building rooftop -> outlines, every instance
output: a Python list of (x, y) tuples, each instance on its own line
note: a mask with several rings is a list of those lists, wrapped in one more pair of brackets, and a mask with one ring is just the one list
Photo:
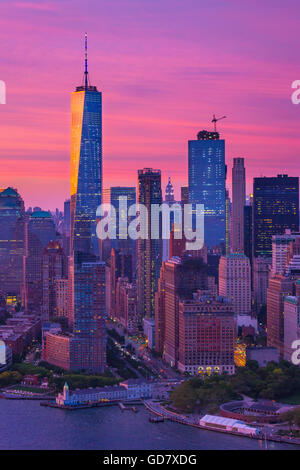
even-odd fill
[(33, 218), (50, 218), (52, 217), (50, 213), (46, 211), (36, 211), (32, 213), (30, 217)]

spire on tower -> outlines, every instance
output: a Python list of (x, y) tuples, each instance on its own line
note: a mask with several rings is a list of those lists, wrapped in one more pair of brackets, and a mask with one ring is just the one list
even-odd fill
[(87, 56), (87, 33), (85, 33), (85, 69), (84, 73), (85, 77), (85, 89), (89, 88), (88, 87), (88, 73)]

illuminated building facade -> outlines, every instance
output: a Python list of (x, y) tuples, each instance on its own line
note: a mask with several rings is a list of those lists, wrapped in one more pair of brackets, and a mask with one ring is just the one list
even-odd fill
[(179, 337), (178, 323), (179, 305), (179, 299), (192, 298), (195, 291), (199, 289), (206, 290), (208, 286), (207, 265), (203, 263), (202, 258), (194, 258), (186, 252), (182, 259), (175, 257), (163, 263), (161, 268), (158, 289), (156, 296), (155, 323), (155, 348), (158, 353), (162, 355), (167, 362), (173, 366), (177, 364), (178, 359)]
[(300, 340), (300, 281), (298, 280), (296, 284), (296, 291), (294, 296), (289, 296), (285, 297), (284, 302), (284, 359), (288, 361), (292, 362), (292, 356), (296, 348), (292, 348), (294, 341)]
[(21, 197), (15, 189), (9, 187), (3, 190), (0, 189), (0, 283), (2, 293), (7, 295), (20, 296), (23, 290), (23, 257), (25, 253), (25, 216), (24, 203)]
[(285, 229), (289, 229), (293, 232), (298, 232), (299, 228), (299, 178), (286, 175), (279, 175), (276, 177), (270, 177), (254, 178), (253, 199), (253, 253), (254, 257), (263, 256), (268, 257), (272, 257), (272, 236), (285, 233)]
[(234, 162), (232, 170), (232, 203), (231, 226), (231, 251), (234, 253), (244, 253), (244, 208), (246, 200), (245, 173), (244, 158), (234, 158), (233, 160)]
[(42, 321), (48, 321), (52, 317), (58, 316), (56, 298), (57, 300), (56, 291), (56, 282), (66, 276), (66, 260), (63, 251), (58, 242), (50, 242), (44, 249), (42, 264), (42, 292), (43, 296), (42, 307)]
[(70, 206), (71, 218), (71, 254), (68, 265), (69, 276), (68, 281), (68, 322), (73, 331), (72, 335), (63, 337), (58, 335), (57, 340), (58, 345), (63, 343), (61, 359), (55, 351), (53, 358), (50, 352), (55, 350), (55, 334), (51, 339), (51, 350), (47, 355), (47, 361), (59, 365), (59, 361), (68, 365), (69, 369), (94, 373), (103, 373), (106, 366), (106, 338), (105, 321), (106, 317), (105, 294), (105, 264), (99, 260), (99, 245), (96, 233), (96, 210), (101, 202), (102, 182), (102, 95), (95, 86), (91, 86), (88, 79), (87, 62), (87, 37), (86, 46), (84, 85), (76, 88), (71, 97), (71, 202)]
[(96, 87), (89, 84), (87, 68), (87, 63), (86, 61), (85, 78), (85, 85), (76, 87), (76, 91), (71, 94), (71, 227), (72, 247), (73, 251), (80, 251), (86, 253), (90, 253), (99, 254), (99, 245), (96, 233), (96, 211), (101, 202), (102, 180), (102, 93), (98, 91)]
[(193, 300), (181, 300), (179, 304), (179, 349), (178, 368), (181, 372), (193, 375), (204, 374), (210, 375), (214, 373), (222, 373), (233, 374), (235, 371), (234, 358), (235, 336), (235, 325), (234, 314), (230, 300), (221, 297), (215, 298), (195, 294)]
[(231, 299), (233, 311), (237, 315), (246, 315), (250, 313), (251, 309), (251, 269), (249, 260), (243, 253), (232, 253), (227, 256), (222, 256), (219, 265), (219, 295)]
[(148, 211), (148, 236), (146, 239), (138, 238), (137, 243), (137, 268), (138, 290), (138, 312), (142, 323), (144, 318), (153, 318), (155, 309), (155, 293), (157, 289), (157, 285), (162, 259), (162, 238), (154, 239), (150, 236), (151, 232), (151, 204), (162, 204), (161, 178), (161, 174), (160, 170), (155, 170), (148, 167), (138, 171), (138, 203), (144, 205)]
[(219, 134), (215, 132), (202, 131), (198, 133), (198, 140), (190, 140), (188, 143), (188, 172), (189, 194), (189, 202), (195, 204), (204, 204), (204, 236), (205, 244), (210, 248), (217, 245), (221, 245), (225, 251), (225, 175), (226, 171), (225, 166), (225, 140), (219, 138)]
[(56, 231), (53, 219), (50, 213), (46, 211), (36, 210), (31, 215), (28, 222), (27, 234), (27, 248), (25, 262), (25, 308), (29, 311), (34, 311), (38, 314), (40, 314), (42, 310), (43, 288), (43, 272), (42, 268), (44, 249), (50, 242), (56, 240)]
[(271, 347), (275, 347), (278, 349), (280, 357), (283, 358), (284, 352), (284, 297), (293, 295), (293, 281), (289, 278), (283, 275), (277, 274), (269, 280), (269, 285), (267, 291), (267, 345)]

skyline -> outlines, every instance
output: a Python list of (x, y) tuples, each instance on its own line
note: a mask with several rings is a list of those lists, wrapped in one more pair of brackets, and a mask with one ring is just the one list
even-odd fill
[[(1, 174), (0, 187), (12, 186), (18, 189), (27, 207), (41, 205), (45, 209), (62, 208), (64, 200), (70, 196), (70, 94), (82, 81), (84, 69), (84, 31), (89, 34), (89, 72), (91, 81), (103, 94), (103, 162), (104, 188), (121, 185), (137, 186), (137, 170), (146, 167), (160, 168), (162, 172), (162, 188), (166, 186), (169, 173), (175, 189), (175, 197), (179, 198), (180, 186), (187, 185), (188, 140), (195, 139), (198, 130), (213, 130), (212, 115), (227, 115), (227, 119), (218, 123), (218, 130), (226, 142), (227, 186), (231, 187), (231, 170), (233, 157), (245, 157), (247, 193), (251, 192), (253, 177), (276, 176), (279, 172), (297, 176), (297, 158), (300, 145), (297, 126), (300, 108), (291, 103), (291, 83), (299, 77), (296, 46), (299, 5), (290, 0), (291, 9), (286, 9), (279, 1), (265, 2), (261, 7), (258, 2), (245, 6), (236, 1), (227, 2), (213, 1), (203, 9), (199, 1), (189, 0), (183, 5), (180, 1), (169, 2), (125, 0), (91, 2), (88, 10), (78, 0), (67, 2), (16, 2), (0, 6), (0, 18), (3, 66), (0, 77), (7, 85), (7, 104), (0, 107), (1, 144), (0, 155)], [(266, 16), (266, 3), (271, 6)]]

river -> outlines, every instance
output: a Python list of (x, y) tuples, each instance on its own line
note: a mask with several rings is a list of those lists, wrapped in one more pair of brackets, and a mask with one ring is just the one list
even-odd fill
[[(228, 435), (194, 428), (170, 422), (158, 423), (148, 423), (149, 413), (142, 407), (138, 407), (139, 412), (126, 411), (122, 412), (118, 407), (94, 408), (86, 410), (70, 411), (41, 407), (38, 401), (6, 400), (0, 398), (0, 449), (4, 450), (36, 450), (40, 449), (63, 450), (118, 450), (155, 450), (175, 450), (232, 449), (245, 450), (265, 448), (263, 444), (256, 440)], [(296, 446), (269, 442), (268, 449), (300, 449)]]

